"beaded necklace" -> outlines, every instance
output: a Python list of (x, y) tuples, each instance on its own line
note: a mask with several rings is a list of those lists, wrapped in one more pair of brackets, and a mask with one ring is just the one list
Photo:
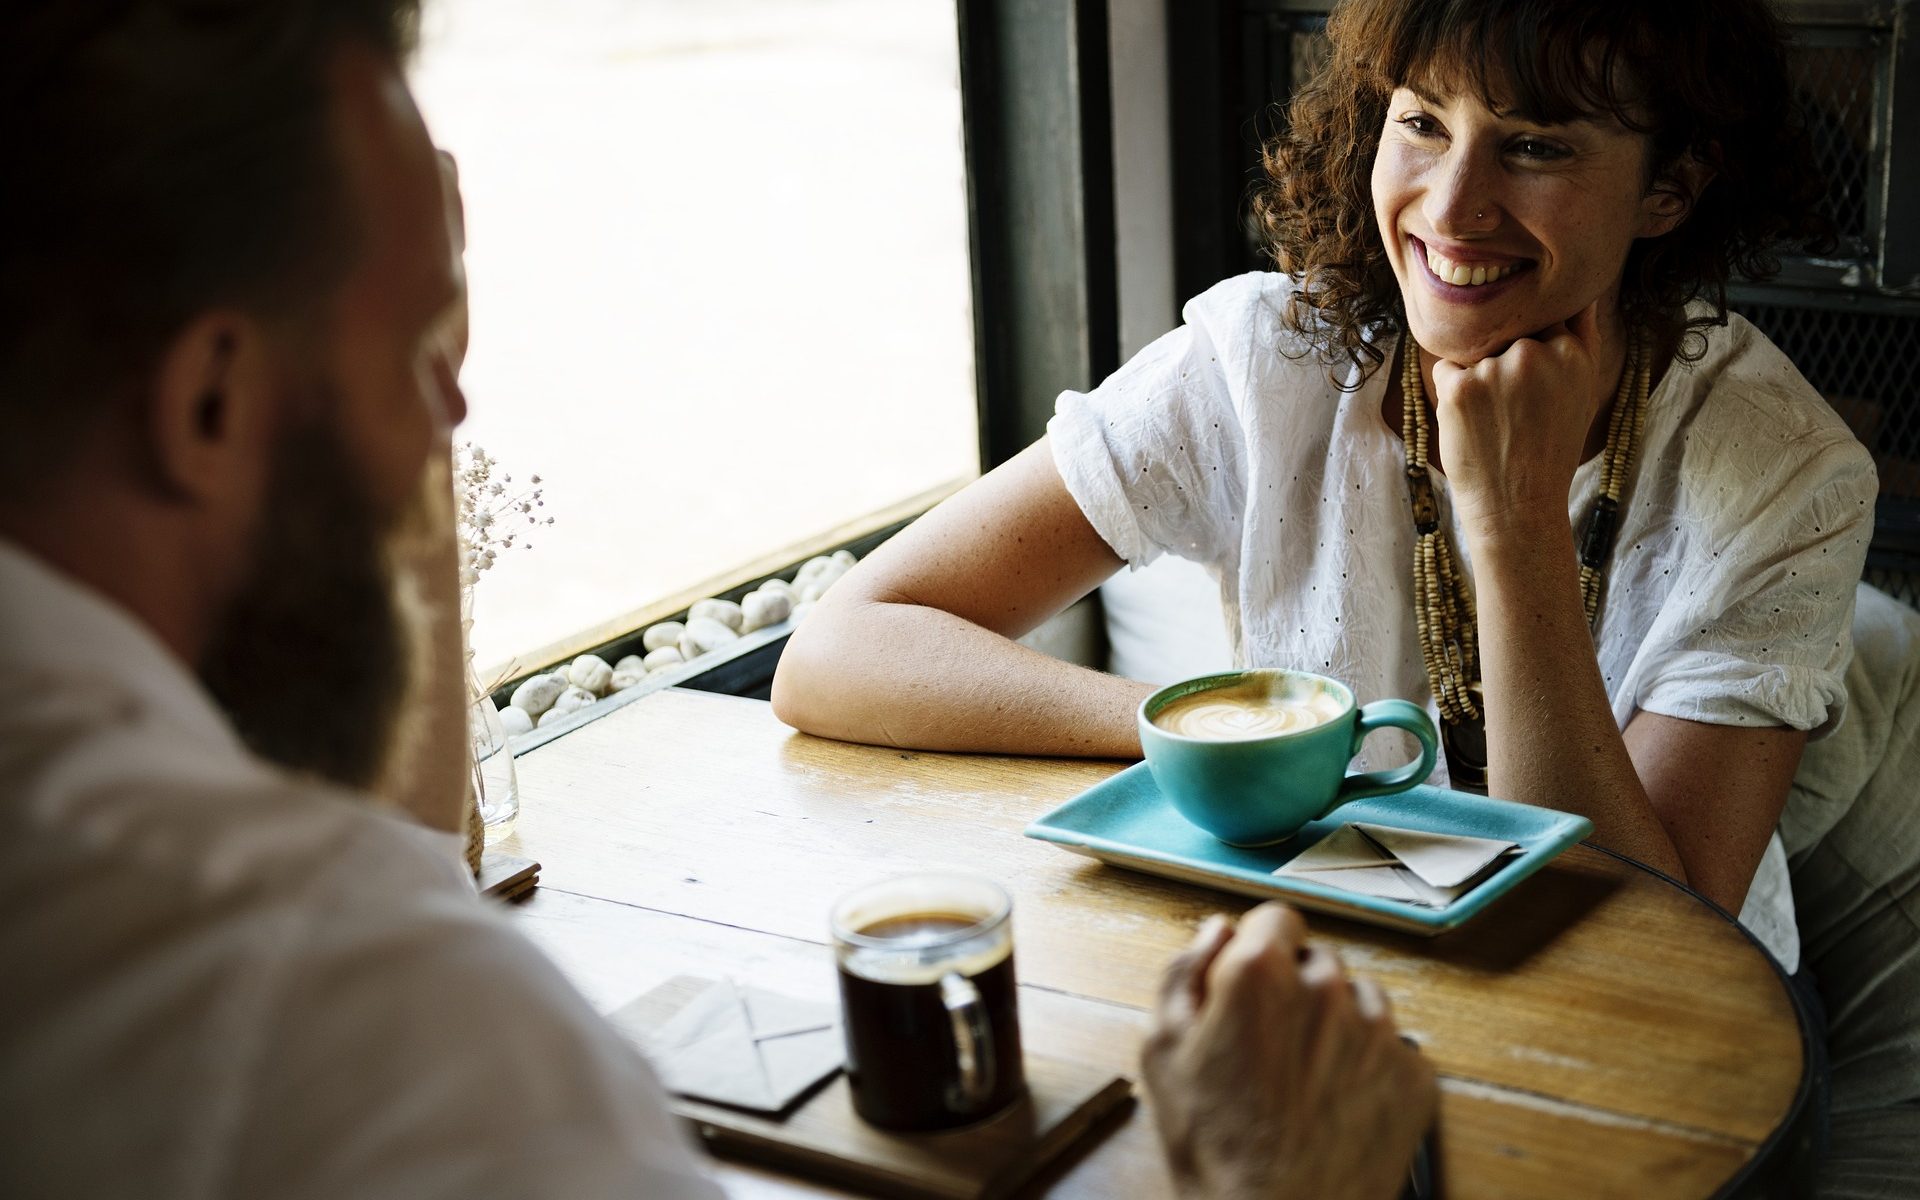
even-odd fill
[[(1416, 626), (1426, 673), (1443, 721), (1443, 740), (1453, 787), (1485, 793), (1487, 762), (1475, 599), (1453, 550), (1440, 529), (1438, 505), (1428, 467), (1429, 433), (1426, 397), (1417, 344), (1405, 337), (1402, 388), (1402, 435), (1415, 534), (1413, 584)], [(1590, 629), (1597, 632), (1607, 564), (1616, 534), (1621, 500), (1636, 460), (1649, 392), (1653, 356), (1649, 338), (1638, 332), (1631, 336), (1601, 461), (1601, 489), (1588, 514), (1578, 551), (1583, 605)]]

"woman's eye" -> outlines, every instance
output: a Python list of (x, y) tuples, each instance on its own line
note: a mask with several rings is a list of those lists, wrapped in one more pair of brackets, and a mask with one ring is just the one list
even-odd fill
[(1552, 160), (1566, 157), (1571, 152), (1556, 143), (1538, 137), (1522, 137), (1510, 143), (1511, 150), (1522, 158), (1540, 161)]
[(1420, 112), (1412, 112), (1396, 118), (1398, 124), (1416, 137), (1436, 136), (1439, 132), (1438, 122), (1428, 114)]

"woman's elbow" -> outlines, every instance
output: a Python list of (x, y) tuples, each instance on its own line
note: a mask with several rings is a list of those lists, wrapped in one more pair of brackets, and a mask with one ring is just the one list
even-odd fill
[(823, 613), (816, 611), (790, 635), (777, 664), (770, 691), (770, 698), (774, 714), (782, 722), (805, 733), (828, 734), (827, 718), (833, 707), (830, 697), (833, 687), (829, 669), (831, 656), (821, 644), (829, 632), (821, 626)]
[(796, 662), (793, 642), (799, 636), (797, 632), (790, 638), (779, 659), (771, 685), (770, 698), (774, 715), (786, 725), (808, 732), (808, 695), (809, 685), (808, 670)]

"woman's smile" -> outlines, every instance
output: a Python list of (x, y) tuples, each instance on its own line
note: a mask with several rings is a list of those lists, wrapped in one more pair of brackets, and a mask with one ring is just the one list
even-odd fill
[(1443, 302), (1458, 304), (1482, 304), (1503, 295), (1522, 282), (1522, 278), (1533, 266), (1533, 260), (1429, 243), (1416, 236), (1407, 235), (1411, 255), (1422, 269), (1419, 273), (1426, 284)]

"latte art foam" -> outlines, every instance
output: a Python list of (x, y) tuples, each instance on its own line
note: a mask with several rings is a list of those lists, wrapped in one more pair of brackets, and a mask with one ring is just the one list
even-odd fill
[(1339, 718), (1347, 707), (1340, 695), (1309, 685), (1276, 692), (1263, 682), (1206, 690), (1172, 701), (1151, 717), (1155, 725), (1171, 733), (1204, 740), (1248, 740), (1310, 729)]

